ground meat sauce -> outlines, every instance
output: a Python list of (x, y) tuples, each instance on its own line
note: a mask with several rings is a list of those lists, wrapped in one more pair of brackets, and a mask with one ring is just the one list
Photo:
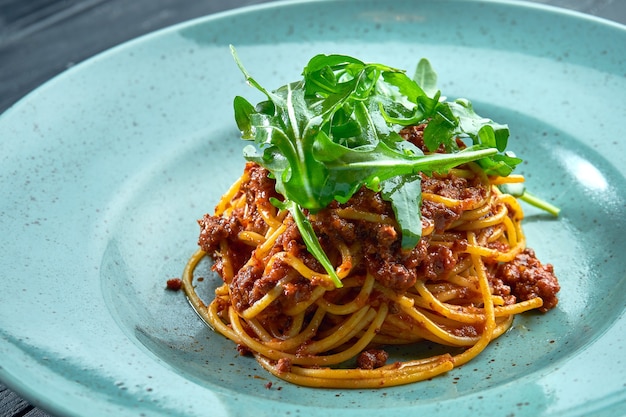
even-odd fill
[(179, 278), (172, 278), (167, 280), (166, 284), (166, 288), (169, 290), (176, 291), (180, 290), (182, 287), (182, 280)]
[(360, 353), (357, 357), (357, 367), (361, 369), (367, 369), (369, 370), (379, 368), (385, 365), (389, 355), (386, 351), (378, 349), (370, 349)]
[[(284, 263), (276, 262), (271, 270), (264, 273), (264, 264), (244, 266), (250, 257), (252, 248), (239, 242), (236, 235), (244, 230), (253, 230), (263, 235), (266, 230), (260, 215), (254, 207), (258, 204), (270, 205), (270, 197), (281, 198), (274, 189), (274, 181), (268, 177), (268, 171), (253, 163), (247, 163), (240, 192), (246, 195), (247, 207), (234, 212), (230, 218), (206, 215), (198, 221), (200, 226), (199, 246), (215, 259), (214, 270), (221, 274), (223, 266), (217, 253), (222, 240), (227, 239), (234, 262), (235, 276), (229, 284), (234, 307), (241, 312), (258, 300), (273, 287), (277, 281), (289, 274), (295, 274), (284, 288), (284, 296), (266, 312), (275, 315), (279, 323), (281, 310), (308, 298), (315, 284), (301, 277)], [(452, 270), (459, 261), (455, 251), (468, 243), (460, 238), (451, 249), (443, 246), (430, 246), (428, 237), (422, 237), (416, 247), (408, 251), (401, 249), (401, 235), (390, 225), (340, 218), (333, 210), (322, 210), (311, 217), (311, 223), (324, 249), (331, 259), (337, 260), (339, 255), (333, 252), (333, 242), (342, 241), (349, 245), (359, 241), (363, 257), (354, 271), (354, 275), (369, 273), (383, 286), (401, 292), (413, 286), (417, 280), (432, 280)], [(539, 296), (545, 301), (541, 311), (547, 311), (556, 305), (559, 286), (551, 265), (541, 265), (531, 249), (526, 249), (510, 263), (491, 268), (489, 279), (495, 293), (504, 297), (506, 303), (511, 303)], [(442, 178), (422, 175), (422, 191), (465, 201), (469, 205), (485, 196), (486, 190), (478, 183), (452, 175)], [(286, 220), (289, 224), (287, 230), (276, 242), (272, 252), (287, 251), (301, 258), (309, 267), (324, 274), (324, 270), (314, 257), (308, 253), (296, 226), (288, 215)], [(383, 200), (379, 194), (362, 187), (346, 204), (332, 203), (329, 208), (346, 208), (376, 213), (390, 217), (394, 216), (390, 203)], [(424, 225), (433, 225), (436, 232), (441, 231), (461, 216), (463, 209), (450, 209), (441, 204), (424, 201), (421, 210)], [(423, 149), (422, 126), (402, 130), (401, 135)]]
[(538, 310), (545, 312), (557, 306), (558, 300), (556, 295), (560, 289), (558, 281), (554, 274), (553, 267), (551, 264), (544, 265), (537, 259), (533, 250), (527, 247), (524, 251), (517, 255), (513, 261), (509, 263), (499, 265), (496, 274), (496, 279), (501, 281), (505, 287), (509, 287), (510, 293), (515, 295), (518, 300), (522, 301), (538, 297), (542, 298), (543, 302), (543, 306)]

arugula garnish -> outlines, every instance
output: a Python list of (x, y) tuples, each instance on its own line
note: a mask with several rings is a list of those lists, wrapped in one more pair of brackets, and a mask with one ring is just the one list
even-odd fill
[[(317, 55), (310, 60), (303, 71), (303, 79), (269, 92), (248, 73), (231, 45), (232, 55), (248, 83), (268, 98), (254, 106), (243, 97), (237, 96), (234, 100), (235, 119), (244, 139), (255, 141), (244, 148), (244, 156), (269, 170), (276, 182), (276, 189), (284, 198), (283, 202), (273, 202), (279, 207), (289, 209), (310, 252), (322, 264), (336, 286), (340, 287), (341, 283), (302, 211), (307, 210), (313, 213), (327, 206), (334, 200), (344, 204), (362, 186), (381, 193), (392, 206), (402, 233), (402, 249), (414, 248), (421, 236), (420, 206), (421, 202), (420, 172), (430, 175), (445, 172), (461, 164), (474, 161), (489, 175), (508, 176), (522, 160), (505, 152), (509, 133), (508, 127), (477, 115), (468, 100), (445, 101), (435, 86), (437, 77), (427, 60), (421, 59), (412, 80), (401, 70), (377, 63), (365, 63), (353, 57), (342, 55)], [(424, 141), (430, 152), (426, 154), (398, 134), (403, 127), (426, 122)], [(467, 146), (460, 147), (456, 141), (458, 137), (467, 139)], [(435, 153), (442, 146), (447, 153)]]
[(528, 191), (523, 183), (511, 183), (509, 184), (502, 184), (497, 187), (503, 192), (509, 194), (527, 203), (551, 214), (556, 217), (560, 212), (560, 208), (540, 198)]

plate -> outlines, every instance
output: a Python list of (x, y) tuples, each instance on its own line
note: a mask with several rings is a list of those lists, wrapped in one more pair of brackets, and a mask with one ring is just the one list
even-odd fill
[[(247, 414), (324, 416), (333, 411), (347, 415), (490, 415), (494, 416), (615, 415), (623, 412), (626, 401), (626, 362), (622, 359), (625, 333), (626, 265), (623, 261), (626, 214), (626, 143), (623, 139), (626, 83), (625, 27), (574, 13), (523, 3), (460, 1), (332, 1), (288, 2), (241, 9), (190, 21), (121, 45), (68, 70), (17, 103), (0, 118), (0, 202), (2, 290), (0, 308), (0, 379), (37, 405), (56, 414), (72, 416), (230, 416)], [(445, 95), (471, 98), (479, 113), (509, 124), (512, 132), (511, 148), (526, 160), (521, 168), (532, 190), (563, 208), (558, 220), (528, 208), (526, 226), (529, 242), (543, 261), (553, 263), (563, 286), (559, 307), (545, 316), (529, 314), (517, 319), (513, 328), (472, 362), (445, 375), (418, 384), (378, 390), (336, 390), (301, 388), (272, 378), (251, 359), (239, 357), (232, 344), (202, 324), (181, 294), (164, 290), (167, 278), (180, 276), (188, 256), (196, 249), (197, 219), (213, 209), (219, 196), (242, 171), (241, 143), (232, 116), (232, 98), (238, 94), (255, 99), (231, 58), (228, 45), (233, 43), (250, 72), (265, 85), (278, 86), (297, 78), (308, 58), (317, 53), (343, 53), (412, 70), (421, 56), (429, 59), (437, 72)], [(206, 293), (217, 280), (207, 272)]]

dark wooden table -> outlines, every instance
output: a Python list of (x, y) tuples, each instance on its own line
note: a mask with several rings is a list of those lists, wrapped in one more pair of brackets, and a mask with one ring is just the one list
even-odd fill
[[(32, 90), (72, 65), (113, 46), (146, 33), (193, 18), (229, 9), (266, 2), (261, 0), (38, 0), (0, 0), (0, 113)], [(537, 2), (575, 10), (626, 24), (626, 0), (533, 0)], [(0, 382), (0, 416), (23, 417), (44, 417), (49, 416), (46, 412), (31, 405)]]

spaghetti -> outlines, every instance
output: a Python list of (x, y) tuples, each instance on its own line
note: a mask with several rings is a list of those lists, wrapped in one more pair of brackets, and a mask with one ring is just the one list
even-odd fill
[[(402, 249), (400, 233), (391, 205), (365, 186), (344, 203), (335, 202), (315, 213), (305, 212), (343, 287), (334, 287), (323, 267), (308, 251), (289, 211), (276, 208), (269, 199), (282, 199), (266, 169), (249, 161), (242, 175), (218, 202), (215, 213), (200, 220), (199, 250), (190, 258), (183, 275), (183, 288), (196, 311), (211, 327), (237, 344), (241, 352), (252, 353), (263, 368), (278, 377), (295, 384), (314, 387), (371, 388), (405, 384), (434, 377), (470, 361), (510, 327), (515, 315), (534, 309), (544, 312), (557, 305), (558, 282), (550, 264), (541, 264), (527, 246), (521, 224), (524, 214), (516, 198), (500, 191), (499, 184), (524, 181), (522, 176), (488, 176), (474, 163), (463, 164), (445, 174), (421, 175), (422, 201), (421, 207), (422, 235), (415, 249)], [(425, 340), (450, 347), (447, 353), (388, 364), (384, 346), (417, 344)], [(205, 303), (196, 291), (193, 272), (200, 261), (208, 255), (214, 262), (212, 267), (224, 280), (209, 303)], [(424, 125), (405, 128), (400, 135), (418, 145)]]

